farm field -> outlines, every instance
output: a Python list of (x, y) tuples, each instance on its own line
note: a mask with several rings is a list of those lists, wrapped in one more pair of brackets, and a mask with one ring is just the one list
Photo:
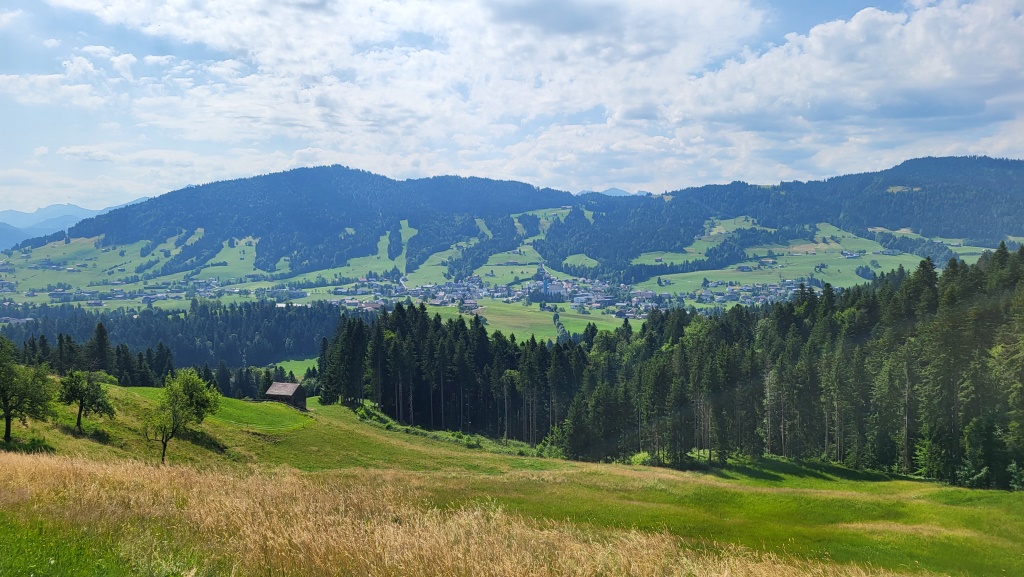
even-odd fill
[[(520, 339), (526, 339), (531, 333), (539, 339), (557, 339), (557, 331), (553, 322), (553, 313), (539, 310), (538, 303), (527, 307), (520, 303), (505, 303), (490, 298), (478, 301), (482, 308), (481, 314), (487, 321), (488, 330), (500, 330), (507, 336), (512, 332)], [(566, 312), (559, 312), (559, 318), (569, 333), (582, 333), (588, 323), (593, 323), (600, 329), (613, 329), (621, 325), (622, 321), (611, 315), (603, 315), (598, 311), (588, 314), (581, 314), (569, 309), (567, 303), (558, 303), (559, 308), (565, 308)], [(453, 307), (427, 307), (430, 313), (438, 313), (445, 319), (458, 317), (460, 313)]]
[[(0, 502), (0, 570), (51, 565), (48, 574), (71, 575), (109, 566), (108, 574), (163, 574), (314, 575), (375, 570), (379, 574), (446, 574), (470, 572), (486, 550), (497, 560), (491, 575), (522, 574), (523, 567), (544, 567), (546, 574), (576, 574), (579, 570), (608, 575), (671, 573), (682, 567), (695, 574), (776, 575), (836, 575), (945, 574), (970, 575), (1019, 574), (1024, 567), (1024, 494), (954, 488), (914, 479), (856, 472), (835, 466), (776, 459), (741, 461), (716, 471), (686, 472), (637, 466), (581, 463), (471, 449), (459, 434), (428, 436), (360, 421), (348, 407), (311, 405), (305, 414), (280, 405), (223, 399), (221, 413), (205, 422), (195, 434), (171, 442), (168, 467), (158, 467), (159, 447), (142, 439), (139, 424), (160, 390), (108, 389), (118, 413), (114, 421), (87, 419), (85, 436), (72, 435), (73, 412), (62, 406), (54, 422), (18, 427), (15, 437), (32, 438), (51, 455), (0, 452), (0, 487), (8, 497)], [(324, 535), (347, 547), (323, 547)], [(266, 540), (266, 534), (289, 534), (288, 540)], [(571, 564), (550, 563), (566, 554)]]

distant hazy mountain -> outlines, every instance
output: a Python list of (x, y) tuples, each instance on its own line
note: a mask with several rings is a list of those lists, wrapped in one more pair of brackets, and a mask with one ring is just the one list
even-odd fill
[(28, 239), (45, 236), (70, 228), (82, 220), (103, 214), (121, 207), (146, 201), (150, 197), (145, 197), (120, 205), (97, 210), (84, 208), (73, 204), (56, 204), (40, 208), (32, 212), (26, 212), (10, 209), (0, 211), (0, 248), (7, 248)]
[(592, 194), (601, 194), (606, 196), (619, 197), (625, 197), (634, 196), (633, 194), (627, 191), (621, 189), (615, 188), (609, 188), (602, 191), (589, 191), (589, 190), (577, 192), (577, 196), (581, 195)]
[(0, 211), (0, 223), (4, 223), (16, 228), (23, 229), (31, 228), (44, 222), (56, 219), (75, 219), (74, 222), (97, 215), (104, 211), (83, 208), (73, 204), (56, 204), (38, 209), (32, 212), (24, 212), (16, 210), (6, 210)]
[(32, 238), (23, 230), (17, 228), (5, 223), (0, 222), (0, 247), (10, 247), (20, 242), (26, 238)]

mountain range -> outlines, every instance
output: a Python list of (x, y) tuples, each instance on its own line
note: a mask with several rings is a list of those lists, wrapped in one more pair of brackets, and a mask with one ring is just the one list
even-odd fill
[(106, 213), (120, 207), (144, 201), (149, 197), (144, 197), (126, 204), (96, 210), (84, 208), (73, 204), (56, 204), (36, 209), (32, 212), (26, 212), (10, 209), (0, 211), (0, 246), (5, 247), (12, 246), (28, 239), (50, 235), (56, 232), (66, 230), (82, 220)]
[[(344, 267), (354, 259), (377, 255), (380, 242), (386, 242), (389, 262), (404, 254), (403, 275), (415, 271), (435, 255), (447, 268), (449, 278), (470, 276), (496, 254), (531, 247), (547, 265), (569, 273), (632, 283), (662, 275), (728, 267), (747, 259), (755, 247), (795, 245), (820, 239), (818, 225), (825, 223), (888, 248), (933, 258), (941, 267), (953, 254), (942, 239), (991, 248), (1001, 241), (1024, 236), (1024, 161), (978, 157), (917, 158), (883, 171), (767, 186), (739, 182), (688, 188), (657, 195), (574, 194), (517, 182), (448, 176), (400, 181), (343, 166), (322, 166), (188, 187), (82, 220), (67, 230), (68, 238), (97, 238), (99, 248), (143, 243), (135, 254), (151, 261), (137, 269), (153, 276), (200, 271), (236, 240), (251, 239), (255, 272), (299, 274)], [(734, 230), (720, 231), (713, 244), (694, 249), (695, 241), (709, 236), (708, 219), (745, 218)], [(677, 262), (637, 262), (641, 256), (662, 251), (683, 255)], [(63, 231), (21, 243), (23, 249), (65, 238)]]

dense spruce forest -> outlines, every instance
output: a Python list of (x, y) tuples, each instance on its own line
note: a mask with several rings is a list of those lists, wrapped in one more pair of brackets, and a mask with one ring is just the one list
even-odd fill
[(17, 344), (44, 337), (53, 345), (61, 334), (76, 342), (84, 342), (92, 337), (97, 323), (103, 323), (113, 343), (123, 344), (132, 350), (144, 350), (158, 345), (167, 349), (179, 366), (214, 366), (222, 362), (232, 367), (266, 366), (286, 358), (308, 358), (318, 355), (322, 338), (332, 334), (340, 316), (340, 307), (321, 301), (305, 306), (278, 307), (271, 300), (224, 305), (214, 301), (194, 299), (187, 311), (150, 308), (136, 312), (123, 309), (103, 312), (72, 305), (20, 305), (0, 307), (0, 314), (10, 317), (34, 319), (27, 322), (8, 324), (0, 332)]
[[(766, 241), (783, 243), (809, 236), (816, 224), (826, 222), (866, 238), (876, 238), (884, 246), (932, 258), (941, 268), (953, 254), (942, 243), (871, 232), (876, 227), (897, 230), (907, 227), (923, 236), (966, 239), (964, 244), (994, 248), (1009, 235), (1024, 237), (1024, 161), (974, 157), (914, 159), (884, 171), (765, 186), (737, 182), (683, 189), (660, 195), (614, 197), (598, 194), (576, 195), (521, 183), (474, 178), (444, 177), (402, 181), (339, 166), (309, 168), (185, 188), (81, 222), (67, 231), (67, 238), (96, 238), (100, 248), (143, 242), (135, 272), (147, 279), (175, 273), (197, 274), (227, 245), (251, 237), (255, 245), (255, 268), (266, 273), (293, 275), (347, 265), (351, 259), (376, 254), (380, 237), (387, 236), (389, 258), (402, 254), (402, 222), (416, 231), (406, 242), (406, 273), (417, 270), (430, 256), (462, 242), (462, 248), (447, 259), (449, 278), (460, 279), (470, 275), (493, 254), (518, 248), (526, 239), (540, 234), (538, 218), (523, 212), (568, 206), (574, 208), (563, 221), (557, 219), (534, 246), (550, 265), (558, 267), (567, 256), (583, 253), (599, 262), (592, 268), (566, 266), (564, 272), (632, 283), (670, 273), (719, 268), (745, 259), (744, 250)], [(631, 265), (631, 260), (648, 251), (682, 252), (701, 234), (708, 219), (747, 216), (773, 231), (770, 239), (759, 238), (765, 231), (752, 228), (731, 233), (727, 241), (710, 253), (677, 265)], [(155, 247), (173, 237), (181, 252), (166, 261), (147, 258)], [(66, 238), (64, 232), (23, 242), (18, 248), (36, 247)]]
[(796, 300), (757, 310), (738, 306), (711, 317), (681, 310), (655, 312), (638, 328), (625, 321), (614, 333), (589, 326), (583, 334), (551, 344), (488, 331), (478, 318), (443, 321), (421, 306), (399, 307), (370, 323), (352, 317), (339, 325), (321, 355), (317, 387), (323, 403), (372, 401), (398, 421), (431, 429), (451, 429), (560, 447), (571, 459), (623, 461), (641, 453), (652, 463), (681, 468), (721, 464), (734, 455), (824, 459), (857, 468), (916, 474), (971, 487), (1024, 487), (1024, 283), (1024, 248), (1012, 253), (1003, 245), (971, 266), (952, 259), (940, 274), (929, 258), (913, 271), (898, 270), (837, 295), (827, 284), (820, 293), (804, 288)]
[[(53, 343), (45, 335), (29, 337), (14, 357), (23, 365), (50, 370), (63, 377), (79, 371), (88, 373), (88, 380), (104, 373), (115, 379), (114, 384), (130, 387), (164, 387), (167, 378), (177, 374), (173, 352), (161, 342), (155, 348), (133, 351), (124, 343), (113, 345), (104, 323), (96, 324), (90, 339), (78, 343), (69, 335), (59, 333)], [(207, 384), (218, 389), (220, 394), (237, 398), (260, 399), (273, 382), (298, 382), (298, 377), (279, 366), (265, 367), (242, 366), (230, 369), (222, 359), (213, 371), (208, 364), (191, 367)], [(6, 337), (0, 335), (0, 347), (8, 346), (13, 350), (15, 345)], [(100, 381), (108, 380), (100, 377)]]

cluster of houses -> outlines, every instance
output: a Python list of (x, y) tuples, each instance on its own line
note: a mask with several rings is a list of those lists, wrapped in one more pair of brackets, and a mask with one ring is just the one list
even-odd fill
[[(44, 258), (37, 263), (27, 266), (31, 270), (46, 270), (70, 273), (79, 273), (91, 266), (88, 262), (79, 262), (71, 264), (61, 261), (54, 261), (48, 258)], [(0, 272), (14, 272), (14, 268), (12, 264), (5, 261), (0, 264)], [(94, 261), (96, 257), (88, 257), (84, 261)], [(22, 258), (27, 258), (30, 256), (26, 254)]]
[(724, 283), (720, 281), (712, 281), (703, 290), (687, 294), (686, 297), (691, 299), (698, 303), (707, 304), (726, 305), (730, 303), (738, 303), (748, 305), (763, 305), (791, 300), (798, 293), (801, 282), (797, 280), (782, 280), (777, 283), (760, 283), (739, 285)]

